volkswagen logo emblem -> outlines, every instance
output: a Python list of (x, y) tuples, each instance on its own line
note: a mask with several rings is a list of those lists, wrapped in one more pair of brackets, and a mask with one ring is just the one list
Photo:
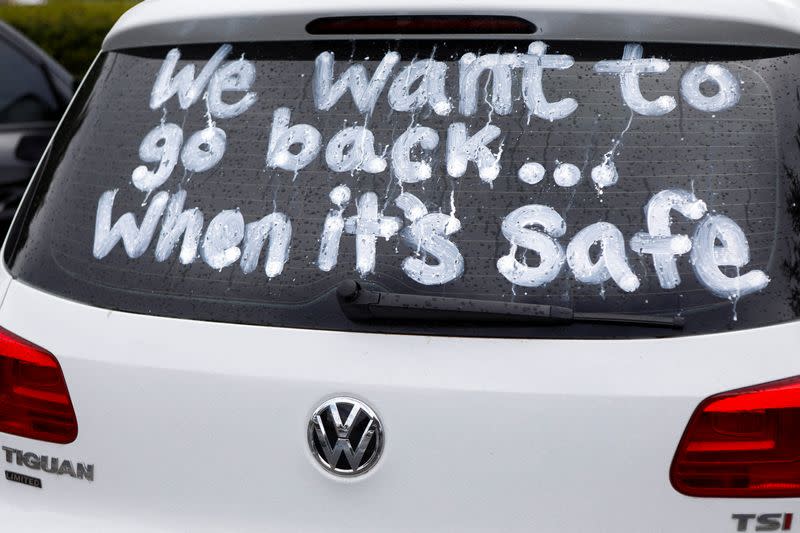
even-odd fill
[(379, 459), (383, 448), (383, 431), (381, 423), (374, 411), (364, 403), (356, 399), (348, 397), (336, 397), (326, 401), (317, 408), (309, 421), (307, 433), (308, 443), (314, 457), (325, 470), (338, 476), (357, 476), (365, 473), (373, 467)]

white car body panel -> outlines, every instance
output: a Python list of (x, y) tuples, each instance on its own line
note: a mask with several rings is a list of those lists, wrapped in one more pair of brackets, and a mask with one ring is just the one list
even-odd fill
[[(78, 440), (62, 446), (0, 433), (1, 445), (95, 464), (94, 482), (41, 473), (45, 490), (0, 482), (0, 510), (5, 531), (408, 531), (671, 532), (736, 531), (731, 514), (797, 512), (798, 499), (697, 499), (678, 494), (670, 484), (667, 472), (690, 415), (704, 397), (723, 391), (800, 374), (800, 322), (714, 335), (648, 340), (520, 340), (383, 335), (247, 326), (165, 318), (110, 311), (56, 297), (12, 279), (5, 266), (0, 266), (0, 326), (54, 353), (63, 368), (79, 423)], [(493, 9), (473, 0), (429, 2), (403, 2), (403, 13), (484, 13), (521, 15), (540, 25), (539, 39), (600, 39), (753, 44), (790, 47), (800, 45), (800, 3), (783, 1), (713, 2), (676, 1), (665, 4), (579, 0), (560, 2), (505, 2)], [(310, 19), (327, 15), (397, 13), (391, 6), (352, 0), (332, 6), (318, 1), (268, 7), (258, 2), (150, 1), (133, 8), (109, 34), (103, 49), (198, 42), (309, 39), (303, 28)], [(339, 393), (365, 399), (383, 419), (387, 444), (379, 464), (363, 478), (345, 479), (326, 474), (313, 460), (305, 440), (308, 415), (322, 401)]]
[[(479, 0), (410, 0), (400, 3), (349, 0), (332, 3), (324, 0), (304, 0), (287, 3), (267, 3), (257, 0), (238, 0), (227, 2), (199, 2), (192, 0), (157, 0), (144, 2), (134, 7), (119, 20), (104, 42), (103, 49), (110, 50), (151, 45), (235, 41), (330, 39), (325, 35), (309, 35), (305, 30), (306, 24), (315, 18), (330, 16), (399, 14), (476, 14), (509, 15), (525, 18), (538, 26), (536, 38), (544, 40), (630, 40), (652, 42), (691, 42), (795, 47), (799, 45), (800, 3), (788, 0), (737, 0), (734, 5), (725, 0), (646, 2), (603, 0), (507, 0), (503, 2), (489, 3)], [(482, 33), (457, 37), (481, 39), (493, 36)], [(455, 36), (439, 35), (430, 37), (446, 39)]]
[[(800, 374), (798, 323), (724, 334), (657, 340), (594, 341), (474, 339), (412, 336), (395, 336), (243, 326), (144, 316), (99, 309), (49, 295), (13, 281), (0, 311), (0, 325), (55, 353), (62, 365), (79, 421), (79, 439), (63, 446), (2, 434), (0, 442), (6, 446), (95, 464), (95, 482), (42, 474), (46, 491), (0, 482), (0, 511), (9, 530), (107, 527), (144, 530), (377, 531), (734, 531), (733, 513), (792, 512), (796, 500), (696, 499), (677, 494), (668, 481), (669, 464), (689, 416), (702, 398), (723, 390)], [(378, 465), (362, 478), (347, 480), (327, 475), (314, 462), (304, 437), (308, 416), (320, 401), (339, 392), (367, 399), (386, 423), (386, 449)]]

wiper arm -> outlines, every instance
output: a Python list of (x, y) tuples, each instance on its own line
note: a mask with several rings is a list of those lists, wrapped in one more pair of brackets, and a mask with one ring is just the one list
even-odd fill
[(678, 329), (684, 327), (684, 318), (679, 316), (665, 317), (649, 315), (634, 315), (614, 313), (581, 313), (567, 307), (538, 304), (519, 303), (418, 295), (402, 294), (364, 289), (356, 280), (345, 280), (337, 287), (337, 299), (344, 314), (353, 321), (392, 320), (406, 320), (440, 322), (477, 322), (528, 323), (534, 325), (559, 325), (581, 322), (665, 327)]

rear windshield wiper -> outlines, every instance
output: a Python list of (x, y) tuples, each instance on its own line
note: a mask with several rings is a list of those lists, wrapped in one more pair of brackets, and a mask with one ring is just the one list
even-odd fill
[(342, 310), (347, 317), (354, 321), (395, 320), (406, 320), (440, 322), (486, 322), (540, 325), (560, 325), (578, 322), (649, 326), (654, 327), (683, 328), (685, 318), (678, 316), (665, 317), (659, 316), (610, 313), (593, 313), (577, 312), (567, 307), (538, 304), (518, 303), (421, 295), (402, 294), (364, 289), (356, 280), (344, 280), (337, 289), (337, 298)]

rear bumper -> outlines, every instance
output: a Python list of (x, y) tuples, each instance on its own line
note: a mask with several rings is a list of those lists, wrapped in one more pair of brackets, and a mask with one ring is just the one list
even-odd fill
[[(0, 511), (9, 530), (97, 530), (420, 531), (735, 531), (732, 514), (800, 511), (797, 500), (694, 499), (680, 495), (668, 483), (670, 462), (689, 416), (702, 398), (720, 391), (800, 374), (796, 348), (800, 335), (800, 322), (735, 333), (666, 340), (604, 341), (503, 340), (371, 335), (216, 324), (109, 312), (57, 298), (12, 281), (0, 311), (0, 325), (53, 352), (62, 364), (78, 418), (79, 432), (76, 442), (61, 446), (0, 434), (0, 445), (96, 465), (94, 482), (23, 470), (42, 479), (42, 490), (0, 480)], [(339, 479), (323, 473), (315, 464), (305, 440), (309, 414), (321, 401), (341, 393), (365, 399), (381, 416), (386, 432), (386, 449), (377, 467), (359, 479)]]
[(146, 531), (156, 532), (179, 531), (184, 529), (176, 524), (170, 527), (163, 524), (150, 523), (145, 517), (124, 516), (108, 514), (102, 517), (95, 513), (82, 513), (54, 512), (50, 510), (42, 502), (40, 497), (25, 501), (16, 499), (12, 502), (0, 504), (0, 511), (3, 517), (3, 530), (22, 533), (35, 532), (84, 533), (88, 531), (113, 531), (123, 533), (132, 533)]

